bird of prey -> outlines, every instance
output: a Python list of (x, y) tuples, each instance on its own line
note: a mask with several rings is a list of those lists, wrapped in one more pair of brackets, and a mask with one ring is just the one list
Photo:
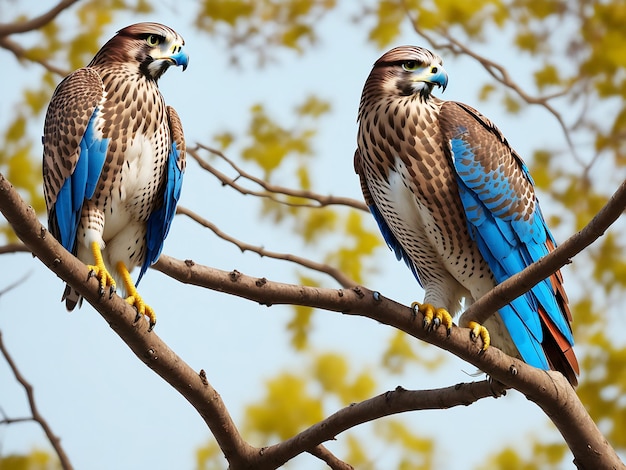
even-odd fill
[[(358, 144), (354, 162), (365, 199), (389, 247), (406, 263), (425, 290), (424, 303), (413, 304), (424, 316), (424, 326), (452, 326), (452, 316), (460, 311), (463, 298), (466, 307), (505, 280), (552, 251), (556, 245), (541, 212), (532, 179), (525, 164), (492, 122), (468, 105), (439, 99), (431, 94), (435, 87), (446, 88), (448, 77), (439, 56), (421, 47), (401, 46), (389, 51), (376, 61), (363, 89), (359, 110)], [(483, 325), (461, 317), (460, 324), (471, 329), (472, 338), (482, 337), (484, 350), (491, 344), (535, 367), (560, 371), (576, 386), (579, 367), (573, 350), (572, 319), (560, 272), (556, 272), (489, 318)]]
[[(149, 266), (158, 259), (175, 213), (175, 207), (180, 196), (185, 162), (185, 144), (181, 122), (175, 110), (166, 104), (158, 88), (158, 79), (172, 66), (188, 67), (188, 56), (183, 47), (184, 39), (169, 27), (156, 23), (140, 23), (123, 28), (103, 46), (88, 65), (73, 72), (60, 82), (53, 95), (46, 114), (43, 141), (43, 178), (49, 230), (66, 249), (74, 254), (90, 268), (90, 274), (100, 281), (100, 296), (108, 291), (111, 296), (119, 283), (123, 286), (127, 302), (137, 308), (138, 316), (147, 315), (152, 330), (157, 319), (154, 311), (138, 293), (136, 287)], [(63, 296), (69, 311), (83, 301), (78, 292), (68, 285)], [(138, 265), (141, 269), (135, 285), (129, 272)]]

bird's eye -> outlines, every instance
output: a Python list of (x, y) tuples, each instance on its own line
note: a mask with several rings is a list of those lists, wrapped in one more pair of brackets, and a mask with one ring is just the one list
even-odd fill
[(161, 43), (163, 38), (159, 35), (151, 34), (146, 37), (146, 41), (149, 46), (154, 47), (160, 44)]
[(407, 71), (415, 71), (419, 66), (418, 62), (414, 60), (407, 60), (409, 61), (404, 61), (402, 64), (402, 68)]

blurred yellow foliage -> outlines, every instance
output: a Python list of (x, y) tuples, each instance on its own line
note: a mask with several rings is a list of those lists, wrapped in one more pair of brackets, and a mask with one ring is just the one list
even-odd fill
[(220, 448), (214, 440), (209, 440), (206, 444), (200, 447), (196, 451), (196, 470), (222, 470), (227, 465)]
[(434, 457), (435, 443), (432, 437), (421, 437), (415, 434), (405, 423), (395, 419), (386, 418), (376, 423), (377, 432), (384, 440), (390, 444), (399, 446), (402, 450), (402, 458), (397, 468), (403, 470), (428, 470), (434, 468)]
[(55, 456), (45, 451), (38, 449), (33, 449), (30, 453), (23, 455), (8, 455), (0, 458), (0, 469), (5, 470), (58, 470), (62, 468)]
[(290, 373), (282, 372), (266, 382), (266, 394), (258, 403), (246, 407), (246, 431), (258, 435), (263, 444), (273, 437), (284, 440), (294, 435), (305, 427), (313, 424), (323, 419), (322, 403), (307, 390), (309, 384), (305, 377), (300, 377)]

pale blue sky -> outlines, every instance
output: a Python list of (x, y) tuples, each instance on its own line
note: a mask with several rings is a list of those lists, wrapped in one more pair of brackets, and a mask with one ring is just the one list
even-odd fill
[[(138, 361), (89, 305), (69, 315), (59, 301), (64, 284), (29, 254), (0, 256), (0, 289), (30, 271), (29, 281), (0, 298), (0, 325), (6, 344), (26, 378), (34, 385), (37, 402), (77, 469), (193, 469), (196, 449), (211, 437), (207, 428), (192, 407), (168, 385)], [(251, 103), (264, 102), (269, 113), (286, 125), (294, 107), (312, 92), (332, 102), (332, 113), (321, 121), (312, 167), (316, 192), (362, 198), (352, 164), (359, 97), (372, 63), (383, 53), (366, 42), (366, 30), (348, 23), (353, 11), (344, 6), (319, 23), (320, 43), (302, 58), (291, 52), (277, 53), (279, 63), (260, 69), (252, 56), (243, 59), (241, 69), (233, 69), (215, 39), (197, 33), (191, 26), (196, 4), (189, 2), (160, 2), (159, 11), (146, 17), (117, 16), (108, 34), (131, 23), (150, 20), (168, 24), (185, 37), (190, 60), (188, 71), (170, 70), (161, 81), (161, 92), (182, 118), (188, 143), (211, 143), (210, 137), (218, 132), (247, 125)], [(301, 358), (290, 349), (284, 327), (292, 315), (289, 307), (262, 307), (243, 299), (180, 284), (155, 271), (149, 271), (139, 289), (158, 314), (156, 333), (196, 370), (203, 368), (213, 386), (218, 390), (238, 425), (243, 421), (243, 406), (264, 394), (263, 381), (286, 368), (302, 369)], [(438, 435), (443, 452), (437, 453), (437, 468), (470, 468), (506, 443), (524, 449), (523, 439), (538, 432), (550, 434), (540, 409), (513, 391), (507, 397), (453, 410), (409, 413), (403, 418), (421, 435)], [(315, 253), (257, 216), (258, 202), (222, 186), (192, 161), (187, 168), (181, 204), (201, 214), (235, 237), (277, 251), (290, 251), (315, 259)], [(441, 51), (451, 80), (443, 98), (470, 103), (494, 120), (521, 155), (528, 155), (531, 149), (562, 139), (556, 120), (537, 107), (511, 117), (497, 104), (478, 103), (477, 90), (488, 77), (473, 62), (448, 57)], [(184, 217), (176, 218), (163, 252), (180, 259), (191, 258), (202, 264), (284, 282), (295, 282), (293, 265), (245, 254)], [(380, 357), (392, 330), (369, 320), (320, 311), (315, 317), (312, 343), (317, 350), (336, 350), (348, 354), (357, 368), (380, 368)], [(408, 270), (383, 248), (376, 259), (379, 274), (369, 277), (368, 286), (406, 305), (424, 295)], [(375, 393), (401, 386), (412, 389), (439, 387), (470, 380), (473, 367), (451, 356), (437, 373), (411, 367), (403, 376), (383, 377)], [(9, 106), (25, 82), (38, 78), (37, 65), (21, 66), (6, 52), (0, 51), (4, 66), (13, 80), (3, 84), (0, 124), (6, 122), (11, 112)], [(0, 427), (0, 453), (25, 452), (47, 443), (35, 423)], [(11, 418), (29, 414), (21, 388), (13, 381), (4, 362), (0, 361), (0, 406)], [(501, 35), (480, 49), (493, 59), (506, 64), (522, 84), (528, 80), (528, 59), (511, 56)], [(43, 12), (57, 1), (0, 2), (3, 21), (14, 16), (11, 11)], [(392, 468), (396, 454), (374, 439), (370, 447), (378, 468)], [(318, 460), (306, 455), (295, 460), (291, 468), (324, 468)], [(415, 34), (407, 30), (397, 44), (423, 44)], [(342, 436), (327, 445), (331, 450), (341, 449)], [(422, 346), (419, 354), (434, 355), (434, 347)], [(34, 132), (42, 132), (43, 118), (33, 125)], [(340, 404), (332, 403), (325, 408), (328, 415)], [(228, 155), (241, 163), (235, 150)], [(358, 432), (369, 433), (368, 426), (361, 426)], [(294, 186), (287, 178), (279, 184)], [(555, 234), (558, 241), (568, 234)], [(254, 166), (246, 167), (260, 175)]]

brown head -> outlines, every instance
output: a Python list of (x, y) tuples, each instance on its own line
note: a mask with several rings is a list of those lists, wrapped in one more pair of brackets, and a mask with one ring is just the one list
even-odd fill
[(364, 101), (370, 99), (378, 100), (382, 97), (409, 97), (413, 95), (417, 96), (424, 100), (428, 99), (435, 85), (445, 90), (448, 80), (441, 57), (424, 48), (413, 46), (401, 46), (390, 50), (376, 61), (364, 87), (360, 106), (364, 107)]
[(171, 65), (182, 66), (184, 71), (188, 64), (189, 58), (183, 47), (184, 39), (172, 29), (159, 23), (146, 22), (131, 25), (122, 29), (101, 48), (89, 65), (89, 67), (96, 67), (116, 63), (120, 63), (137, 67), (140, 72), (148, 78), (157, 81)]

